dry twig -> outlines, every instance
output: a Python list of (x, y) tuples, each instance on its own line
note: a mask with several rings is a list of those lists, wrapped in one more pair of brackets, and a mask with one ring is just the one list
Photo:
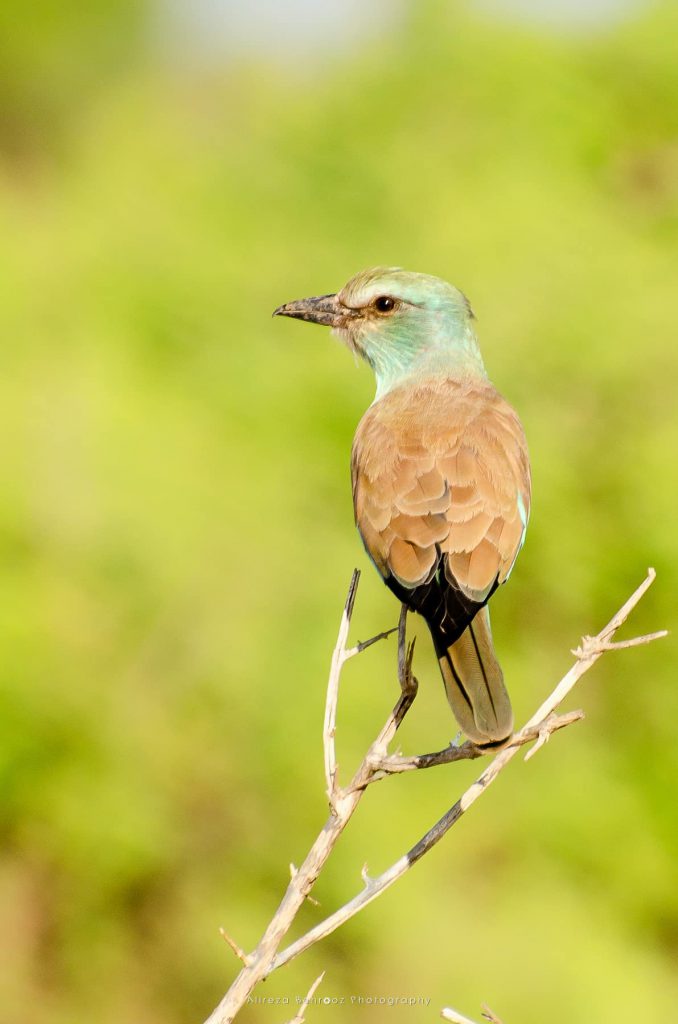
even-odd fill
[[(446, 1020), (452, 1022), (452, 1024), (476, 1024), (476, 1022), (454, 1010), (450, 1008), (444, 1008), (441, 1012), (441, 1016)], [(482, 1017), (490, 1024), (502, 1024), (501, 1020), (486, 1006), (482, 1006)]]
[(227, 933), (224, 928), (220, 928), (219, 930), (222, 937), (234, 953), (243, 964), (247, 966), (249, 962), (249, 958), (234, 940)]
[(306, 996), (302, 1003), (300, 1008), (296, 1015), (287, 1024), (304, 1024), (305, 1020), (305, 1014), (309, 1004), (314, 996), (315, 992), (321, 983), (325, 974), (324, 970), (315, 980), (310, 987)]
[[(581, 710), (558, 716), (556, 710), (582, 676), (606, 651), (648, 643), (667, 634), (663, 631), (615, 643), (612, 638), (656, 577), (652, 568), (643, 582), (596, 637), (585, 637), (575, 653), (577, 661), (523, 728), (496, 754), (478, 778), (409, 851), (380, 875), (371, 879), (363, 869), (363, 888), (354, 898), (279, 953), (279, 947), (368, 785), (388, 775), (481, 756), (487, 752), (469, 743), (414, 757), (388, 756), (388, 746), (416, 697), (417, 683), (412, 673), (413, 643), (408, 648), (405, 641), (406, 611), (403, 607), (399, 625), (398, 665), (401, 693), (395, 707), (346, 788), (339, 787), (335, 745), (336, 716), (341, 669), (347, 660), (393, 631), (388, 631), (350, 649), (346, 646), (359, 576), (354, 572), (344, 610), (330, 669), (323, 733), (326, 783), (331, 814), (300, 867), (293, 873), (285, 895), (255, 950), (245, 955), (231, 938), (227, 940), (245, 965), (206, 1024), (230, 1024), (258, 982), (339, 927), (384, 892), (440, 840), (497, 777), (524, 744), (536, 741), (525, 759), (542, 747), (554, 732), (584, 717)], [(457, 1019), (467, 1024), (467, 1019), (457, 1015)]]
[[(391, 634), (392, 629), (350, 649), (346, 645), (360, 572), (356, 570), (352, 578), (331, 663), (323, 733), (326, 782), (330, 804), (330, 815), (301, 865), (292, 872), (289, 884), (281, 902), (255, 950), (250, 954), (244, 954), (232, 939), (229, 943), (245, 964), (220, 1004), (209, 1017), (207, 1024), (228, 1024), (244, 1004), (258, 982), (269, 974), (275, 953), (316, 880), (321, 870), (358, 804), (373, 773), (372, 761), (386, 756), (388, 747), (416, 695), (416, 681), (408, 670), (411, 666), (411, 649), (400, 656), (401, 694), (392, 712), (370, 748), (346, 790), (341, 790), (337, 783), (337, 766), (334, 740), (339, 677), (344, 663), (378, 640)], [(400, 641), (404, 645), (404, 616), (401, 616)]]

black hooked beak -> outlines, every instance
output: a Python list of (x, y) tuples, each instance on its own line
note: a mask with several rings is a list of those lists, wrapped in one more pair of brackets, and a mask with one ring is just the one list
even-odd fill
[(342, 326), (355, 311), (343, 305), (336, 294), (328, 294), (294, 301), (281, 305), (274, 311), (273, 316), (285, 316), (333, 327)]

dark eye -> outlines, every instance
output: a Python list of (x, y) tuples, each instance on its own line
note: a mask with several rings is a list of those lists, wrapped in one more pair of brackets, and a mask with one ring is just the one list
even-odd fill
[(389, 313), (395, 308), (396, 302), (391, 296), (380, 296), (375, 299), (373, 304), (376, 310), (381, 313)]

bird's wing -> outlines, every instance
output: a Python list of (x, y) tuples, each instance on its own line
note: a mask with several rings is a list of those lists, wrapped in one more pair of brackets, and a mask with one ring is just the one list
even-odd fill
[(422, 588), (437, 575), (442, 586), (444, 579), (472, 603), (483, 603), (497, 584), (507, 579), (524, 538), (530, 504), (530, 475), (526, 444), (520, 421), (514, 411), (490, 385), (473, 385), (438, 379), (414, 388), (397, 388), (372, 405), (357, 428), (352, 457), (353, 492), (356, 522), (368, 553), (388, 582), (391, 576), (406, 592)]

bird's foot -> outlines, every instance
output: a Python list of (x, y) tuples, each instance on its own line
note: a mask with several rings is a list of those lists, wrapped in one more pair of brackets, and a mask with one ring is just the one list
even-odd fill
[(416, 637), (408, 644), (406, 636), (406, 626), (408, 610), (406, 605), (402, 603), (398, 629), (398, 678), (403, 696), (410, 696), (413, 700), (418, 688), (418, 682), (412, 673), (412, 666)]
[(418, 681), (412, 672), (412, 664), (415, 645), (415, 638), (410, 643), (407, 648), (403, 671), (399, 671), (399, 679), (402, 695), (414, 699), (418, 690)]

